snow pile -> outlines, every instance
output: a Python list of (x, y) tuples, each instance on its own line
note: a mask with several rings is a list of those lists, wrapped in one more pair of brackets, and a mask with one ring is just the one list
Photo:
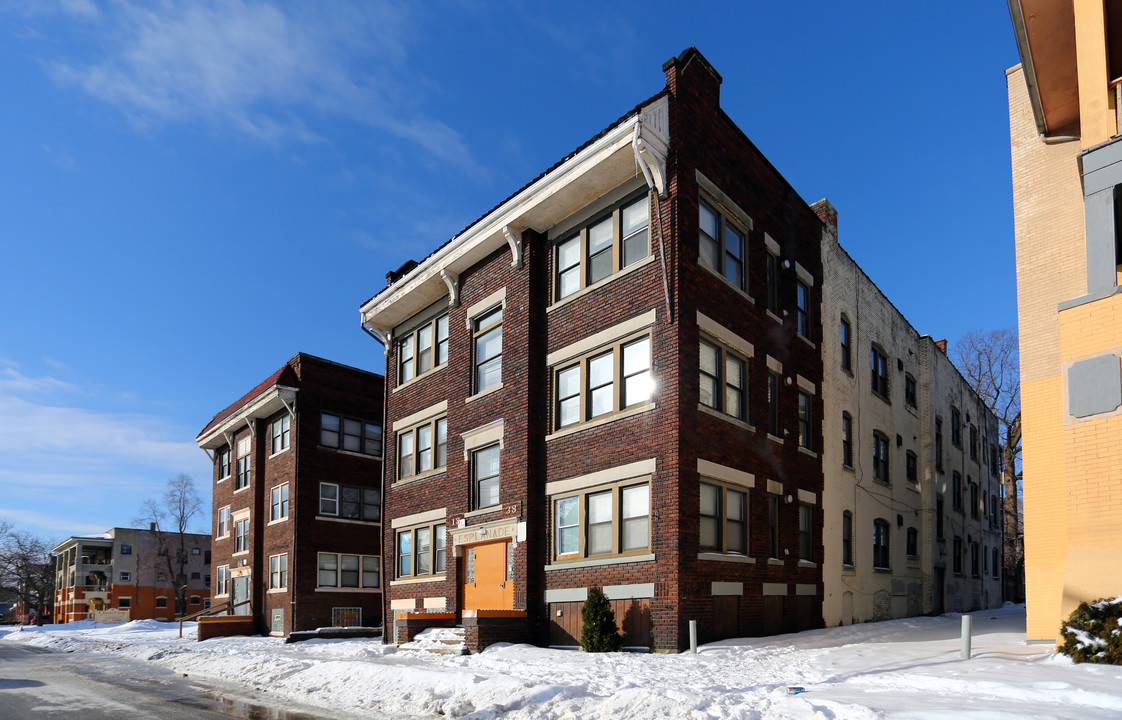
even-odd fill
[[(334, 717), (378, 713), (394, 717), (494, 718), (564, 720), (683, 718), (718, 720), (725, 718), (929, 718), (953, 716), (961, 718), (1122, 718), (1122, 666), (1074, 665), (1067, 657), (1053, 656), (1052, 645), (1025, 645), (1023, 605), (974, 614), (973, 658), (959, 659), (959, 616), (916, 618), (764, 638), (731, 640), (705, 645), (697, 655), (590, 654), (520, 645), (497, 645), (474, 657), (399, 650), (370, 639), (320, 639), (288, 645), (278, 638), (238, 637), (195, 642), (194, 624), (186, 622), (182, 641), (175, 624), (142, 621), (96, 629), (89, 623), (23, 629), (0, 639), (70, 652), (107, 653), (150, 661), (176, 671), (238, 683), (272, 695), (329, 708)], [(418, 637), (419, 646), (444, 646), (459, 639), (452, 631), (441, 630)], [(787, 686), (804, 686), (806, 692), (789, 696)]]

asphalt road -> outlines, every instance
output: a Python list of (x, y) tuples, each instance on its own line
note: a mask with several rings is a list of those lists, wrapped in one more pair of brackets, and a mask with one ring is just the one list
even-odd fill
[(80, 719), (85, 720), (139, 720), (151, 718), (162, 720), (208, 720), (234, 717), (255, 720), (315, 720), (332, 717), (314, 709), (294, 708), (292, 703), (239, 695), (235, 688), (219, 688), (143, 662), (82, 653), (63, 653), (0, 642), (0, 720)]

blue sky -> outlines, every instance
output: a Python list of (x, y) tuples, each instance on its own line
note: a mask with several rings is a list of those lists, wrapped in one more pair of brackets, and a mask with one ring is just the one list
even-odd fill
[(189, 3), (74, 0), (0, 0), (0, 480), (0, 517), (53, 538), (130, 524), (144, 498), (159, 496), (167, 478), (184, 471), (195, 477), (209, 509), (210, 462), (192, 440), (212, 416), (300, 351), (382, 373), (385, 354), (359, 327), (359, 305), (385, 286), (385, 272), (428, 252), (665, 84), (661, 63), (694, 44), (723, 75), (722, 106), (808, 203), (827, 196), (838, 209), (841, 243), (920, 332), (953, 340), (969, 330), (1014, 327), (1016, 309), (1005, 69), (1019, 62), (1004, 3), (954, 2), (918, 6), (901, 2), (725, 3), (358, 2), (292, 3), (195, 0)]

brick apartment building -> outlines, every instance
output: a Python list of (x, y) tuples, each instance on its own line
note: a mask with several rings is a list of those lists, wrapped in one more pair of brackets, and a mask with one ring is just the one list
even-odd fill
[(247, 394), (215, 416), (195, 439), (214, 461), (213, 497), (214, 603), (232, 601), (235, 614), (253, 614), (259, 631), (277, 635), (329, 626), (380, 626), (382, 618), (381, 547), (380, 535), (383, 377), (300, 352)]
[(667, 85), (424, 259), (387, 276), (388, 286), (362, 306), (363, 322), (387, 345), (385, 522), (386, 611), (408, 635), (409, 622), (447, 618), (465, 625), (472, 648), (500, 639), (564, 646), (578, 644), (580, 607), (590, 586), (604, 586), (630, 646), (673, 652), (688, 646), (688, 620), (698, 620), (700, 640), (795, 631), (822, 625), (823, 540), (821, 300), (823, 222), (719, 107), (720, 74), (693, 47), (664, 64)]
[[(129, 528), (112, 528), (101, 534), (71, 536), (54, 548), (56, 577), (54, 601), (54, 623), (93, 619), (93, 613), (103, 610), (128, 610), (130, 620), (151, 619), (170, 621), (180, 615), (200, 611), (209, 605), (212, 577), (211, 539), (209, 535), (188, 533), (184, 537), (186, 598), (187, 606), (177, 613), (175, 586), (176, 578), (169, 572), (155, 531)], [(178, 551), (180, 543), (177, 533), (163, 532), (165, 547)], [(172, 558), (172, 569), (178, 569), (177, 560)]]

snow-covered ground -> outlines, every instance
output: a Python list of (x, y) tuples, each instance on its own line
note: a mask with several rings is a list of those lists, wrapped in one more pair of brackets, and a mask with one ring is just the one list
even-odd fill
[[(511, 718), (562, 719), (695, 718), (699, 720), (766, 718), (842, 719), (847, 718), (1122, 718), (1122, 666), (1075, 665), (1046, 645), (1024, 643), (1024, 606), (974, 613), (973, 658), (960, 660), (960, 616), (917, 618), (761, 638), (722, 641), (702, 647), (699, 655), (588, 654), (518, 645), (495, 646), (476, 656), (449, 656), (398, 650), (374, 640), (316, 640), (286, 645), (279, 638), (219, 638), (197, 643), (193, 624), (180, 641), (176, 625), (145, 621), (95, 629), (89, 622), (0, 632), (0, 640), (71, 652), (116, 655), (149, 661), (194, 677), (238, 683), (269, 695), (324, 707), (327, 717), (357, 717), (371, 711), (395, 717)], [(788, 695), (788, 686), (802, 686), (806, 692)]]

